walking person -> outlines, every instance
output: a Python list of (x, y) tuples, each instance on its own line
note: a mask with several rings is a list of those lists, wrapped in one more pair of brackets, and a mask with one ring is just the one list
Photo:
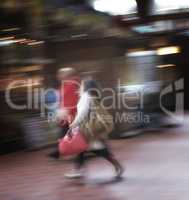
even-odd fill
[(100, 106), (100, 99), (98, 98), (100, 94), (99, 88), (94, 80), (87, 80), (82, 82), (81, 86), (80, 99), (77, 106), (77, 112), (76, 116), (74, 120), (70, 126), (73, 129), (79, 127), (80, 130), (84, 135), (89, 145), (89, 147), (87, 151), (81, 153), (76, 157), (75, 162), (75, 173), (65, 174), (66, 178), (77, 178), (83, 175), (82, 171), (84, 165), (88, 159), (87, 153), (93, 154), (96, 157), (102, 157), (111, 163), (115, 169), (116, 177), (121, 177), (123, 172), (123, 168), (112, 153), (109, 148), (107, 142), (108, 133), (112, 132), (113, 126), (113, 119), (109, 113), (105, 109)]
[[(77, 105), (79, 98), (80, 82), (80, 78), (76, 70), (72, 68), (62, 68), (57, 72), (57, 77), (60, 82), (59, 95), (60, 96), (59, 109), (57, 115), (57, 119), (58, 123), (61, 128), (61, 131), (59, 137), (60, 138), (64, 137), (66, 133), (69, 129), (69, 126), (73, 121), (75, 117), (77, 110)], [(56, 147), (49, 155), (50, 157), (55, 159), (59, 159), (60, 155), (57, 144)]]

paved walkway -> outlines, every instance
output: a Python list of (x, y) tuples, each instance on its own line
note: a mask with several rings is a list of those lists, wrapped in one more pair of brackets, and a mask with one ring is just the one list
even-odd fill
[(0, 200), (189, 200), (189, 135), (187, 126), (178, 128), (167, 131), (154, 133), (149, 133), (129, 139), (116, 141), (112, 141), (112, 148), (116, 155), (122, 162), (126, 170), (122, 181), (116, 182), (112, 180), (113, 171), (111, 167), (106, 161), (99, 159), (91, 161), (87, 166), (87, 177), (81, 181), (65, 180), (63, 174), (71, 168), (71, 163), (61, 161), (57, 162), (49, 161), (46, 156), (47, 150), (36, 152), (11, 154), (0, 157)]

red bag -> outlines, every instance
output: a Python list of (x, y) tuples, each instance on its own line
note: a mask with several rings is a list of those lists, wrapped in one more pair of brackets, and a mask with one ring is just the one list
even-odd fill
[(83, 135), (78, 128), (73, 130), (72, 130), (70, 134), (66, 134), (66, 136), (62, 139), (59, 140), (59, 152), (65, 156), (73, 155), (78, 154), (88, 149), (88, 144), (86, 140)]

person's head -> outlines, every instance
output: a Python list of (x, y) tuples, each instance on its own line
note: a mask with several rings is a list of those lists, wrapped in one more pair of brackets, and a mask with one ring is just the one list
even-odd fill
[(57, 79), (61, 81), (62, 80), (64, 80), (69, 79), (69, 78), (74, 76), (77, 75), (77, 71), (73, 68), (62, 68), (58, 70), (57, 75)]
[(82, 80), (81, 91), (82, 92), (88, 92), (89, 94), (90, 95), (94, 97), (100, 97), (100, 89), (97, 84), (96, 81), (92, 80), (84, 80), (83, 82)]

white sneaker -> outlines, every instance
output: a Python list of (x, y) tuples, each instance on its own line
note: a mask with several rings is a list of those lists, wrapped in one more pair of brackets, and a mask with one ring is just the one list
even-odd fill
[(83, 174), (81, 170), (76, 170), (78, 171), (75, 170), (69, 173), (67, 173), (63, 176), (65, 176), (65, 178), (72, 179), (82, 178), (83, 176)]

